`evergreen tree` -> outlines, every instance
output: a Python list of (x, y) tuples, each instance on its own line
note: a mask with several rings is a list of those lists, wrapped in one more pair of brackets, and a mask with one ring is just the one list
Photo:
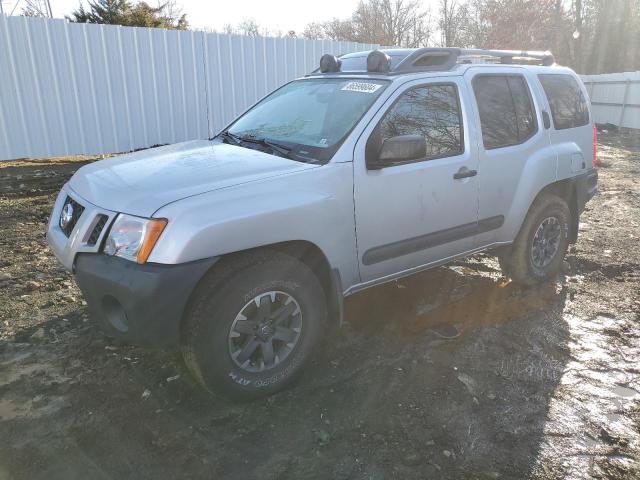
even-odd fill
[(133, 3), (129, 0), (89, 0), (87, 9), (81, 4), (78, 9), (73, 12), (69, 20), (80, 23), (115, 24), (117, 25), (187, 30), (189, 26), (185, 14), (180, 13), (171, 1), (154, 8), (144, 1)]

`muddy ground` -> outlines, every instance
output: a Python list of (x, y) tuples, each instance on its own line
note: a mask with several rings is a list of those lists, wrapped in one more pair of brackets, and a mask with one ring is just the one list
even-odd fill
[[(178, 355), (115, 345), (93, 326), (74, 280), (53, 258), (44, 241), (45, 223), (58, 189), (84, 161), (78, 159), (0, 164), (0, 479), (201, 478), (317, 479), (510, 478), (640, 478), (640, 134), (601, 135), (600, 193), (591, 202), (582, 219), (579, 242), (569, 253), (563, 275), (556, 282), (524, 290), (502, 280), (494, 257), (482, 255), (349, 297), (345, 327), (328, 333), (306, 375), (293, 388), (268, 399), (237, 405), (202, 392), (186, 373)], [(431, 328), (446, 321), (457, 325), (463, 333), (454, 340), (440, 340)]]

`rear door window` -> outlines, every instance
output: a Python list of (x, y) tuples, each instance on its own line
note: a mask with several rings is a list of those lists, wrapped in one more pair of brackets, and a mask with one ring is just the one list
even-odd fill
[(539, 78), (549, 102), (555, 129), (559, 130), (573, 128), (583, 126), (589, 124), (589, 116), (588, 105), (584, 95), (575, 78), (570, 75), (564, 74), (539, 74)]
[(537, 132), (537, 124), (535, 111), (529, 89), (524, 77), (517, 75), (480, 75), (474, 79), (473, 86), (480, 117), (483, 142), (485, 149), (495, 149), (519, 144), (524, 142)]

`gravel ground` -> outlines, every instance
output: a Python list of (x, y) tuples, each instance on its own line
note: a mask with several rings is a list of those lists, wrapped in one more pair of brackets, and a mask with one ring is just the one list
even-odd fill
[[(329, 331), (307, 373), (293, 388), (264, 400), (239, 405), (204, 393), (191, 381), (177, 354), (116, 345), (94, 328), (74, 279), (55, 262), (44, 240), (45, 223), (58, 189), (88, 158), (0, 163), (0, 478), (239, 478), (284, 479), (593, 478), (640, 479), (640, 183), (640, 134), (601, 134), (600, 193), (590, 202), (581, 222), (579, 242), (569, 252), (563, 275), (554, 282), (525, 290), (503, 280), (494, 257), (481, 255), (352, 296), (346, 302), (346, 327)], [(455, 323), (463, 333), (454, 340), (440, 340), (431, 328), (440, 323)]]

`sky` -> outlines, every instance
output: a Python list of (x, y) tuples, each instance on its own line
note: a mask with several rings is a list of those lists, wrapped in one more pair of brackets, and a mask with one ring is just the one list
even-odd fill
[[(189, 22), (193, 28), (205, 28), (221, 30), (225, 24), (235, 25), (245, 19), (251, 18), (272, 32), (293, 30), (300, 33), (308, 23), (329, 20), (335, 17), (340, 18), (348, 18), (358, 5), (358, 0), (234, 0), (227, 1), (215, 0), (178, 0), (187, 16)], [(54, 17), (62, 18), (67, 15), (79, 5), (80, 0), (50, 0)], [(9, 13), (15, 4), (17, 0), (3, 0), (5, 13)], [(15, 12), (20, 12), (25, 0), (21, 0)], [(152, 5), (156, 4), (158, 0), (146, 0)], [(85, 7), (88, 3), (84, 0)]]

